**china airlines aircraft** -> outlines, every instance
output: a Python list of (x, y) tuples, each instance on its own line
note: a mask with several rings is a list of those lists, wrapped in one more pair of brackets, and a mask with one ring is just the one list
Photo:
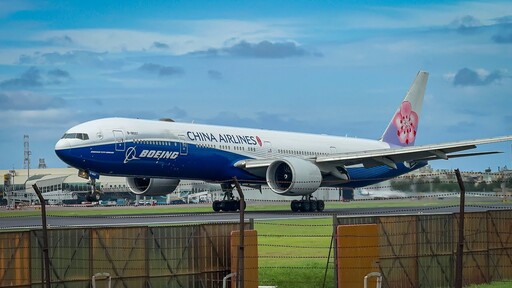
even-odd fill
[(95, 178), (99, 175), (124, 176), (132, 193), (142, 195), (164, 195), (173, 191), (182, 179), (198, 180), (220, 183), (225, 192), (224, 200), (213, 202), (213, 211), (237, 211), (241, 205), (233, 195), (234, 176), (243, 185), (255, 188), (267, 185), (276, 193), (288, 196), (302, 196), (302, 200), (291, 201), (291, 211), (323, 211), (324, 201), (315, 199), (310, 195), (320, 187), (363, 187), (405, 174), (424, 166), (431, 160), (499, 153), (492, 152), (456, 153), (474, 148), (478, 145), (512, 140), (512, 136), (499, 137), (430, 145), (414, 146), (428, 76), (427, 72), (420, 71), (391, 119), (380, 140), (373, 140), (277, 131), (183, 123), (121, 118), (109, 118), (90, 121), (70, 128), (56, 144), (55, 152), (62, 161), (78, 169), (84, 174)]

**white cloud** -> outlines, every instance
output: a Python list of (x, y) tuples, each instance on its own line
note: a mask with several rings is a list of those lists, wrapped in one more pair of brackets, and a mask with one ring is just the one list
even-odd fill
[(65, 108), (56, 108), (58, 109), (36, 110), (10, 111), (5, 111), (0, 114), (0, 121), (3, 123), (4, 127), (15, 127), (24, 129), (25, 128), (38, 128), (36, 127), (45, 128), (51, 127), (55, 128), (58, 127), (68, 129), (71, 125), (72, 119), (77, 119), (76, 112), (75, 112)]
[(274, 23), (230, 20), (201, 20), (193, 21), (167, 21), (157, 22), (160, 31), (164, 30), (167, 32), (119, 29), (72, 29), (44, 31), (33, 36), (31, 40), (49, 42), (53, 39), (70, 39), (67, 44), (69, 50), (80, 49), (99, 52), (147, 51), (152, 50), (155, 42), (167, 44), (170, 53), (179, 55), (212, 47), (222, 47), (233, 42), (239, 42), (240, 40), (255, 41), (288, 39), (294, 34)]
[(190, 20), (168, 21), (160, 21), (158, 25), (163, 27), (170, 31), (177, 29), (190, 35), (194, 35), (203, 39), (223, 39), (220, 41), (227, 41), (226, 46), (242, 40), (250, 41), (277, 40), (285, 40), (296, 37), (299, 33), (293, 27), (301, 26), (294, 21), (286, 20), (274, 20), (270, 19), (264, 20), (247, 21), (230, 19), (206, 19), (204, 20)]
[(412, 7), (391, 7), (381, 6), (365, 7), (358, 12), (353, 10), (346, 14), (340, 13), (338, 19), (339, 25), (338, 27), (344, 30), (359, 29), (391, 29), (427, 27), (447, 27), (455, 21), (464, 17), (470, 15), (479, 21), (484, 25), (494, 24), (497, 15), (508, 15), (512, 14), (512, 2), (503, 1), (493, 3), (473, 1), (471, 2), (462, 2), (451, 4), (431, 4), (419, 5)]
[(170, 48), (177, 53), (181, 48), (181, 43), (189, 43), (198, 40), (191, 36), (167, 35), (155, 32), (147, 32), (131, 30), (115, 29), (74, 29), (72, 30), (54, 30), (42, 32), (35, 36), (33, 40), (45, 41), (51, 39), (67, 36), (71, 39), (75, 45), (71, 49), (81, 49), (90, 51), (101, 52), (139, 51), (147, 49), (151, 47), (155, 41), (161, 41), (171, 43)]

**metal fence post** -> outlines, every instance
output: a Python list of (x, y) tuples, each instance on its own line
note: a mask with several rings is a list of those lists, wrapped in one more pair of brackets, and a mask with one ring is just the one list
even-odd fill
[(45, 275), (43, 283), (45, 283), (45, 287), (49, 288), (51, 287), (50, 268), (49, 254), (48, 245), (47, 222), (45, 205), (45, 201), (36, 183), (32, 185), (32, 186), (39, 199), (41, 207), (42, 224), (43, 240), (43, 245), (42, 249), (44, 261), (44, 275)]
[(463, 264), (464, 242), (464, 222), (465, 214), (464, 216), (465, 208), (465, 189), (464, 185), (459, 169), (455, 169), (455, 172), (460, 190), (460, 208), (459, 217), (458, 238), (456, 260), (456, 272), (455, 283), (454, 288), (462, 288), (463, 276)]
[(239, 245), (238, 264), (238, 270), (236, 276), (237, 276), (238, 288), (243, 288), (244, 286), (244, 248), (244, 237), (245, 223), (244, 216), (245, 204), (244, 195), (239, 183), (236, 177), (233, 177), (234, 183), (238, 191), (240, 198), (239, 207), (240, 205), (240, 241)]
[(334, 249), (334, 279), (335, 287), (337, 288), (339, 287), (338, 278), (339, 267), (338, 266), (338, 238), (337, 231), (338, 221), (337, 216), (335, 213), (333, 216), (333, 235), (334, 239), (333, 243)]

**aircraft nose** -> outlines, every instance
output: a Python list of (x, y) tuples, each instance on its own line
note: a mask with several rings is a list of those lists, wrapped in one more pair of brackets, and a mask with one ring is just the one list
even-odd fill
[(66, 139), (61, 139), (56, 143), (55, 148), (56, 151), (65, 149), (69, 149), (71, 147), (69, 141)]
[(55, 148), (55, 152), (59, 158), (65, 162), (66, 162), (66, 160), (70, 154), (70, 150), (71, 146), (68, 140), (66, 139), (61, 139), (56, 143)]

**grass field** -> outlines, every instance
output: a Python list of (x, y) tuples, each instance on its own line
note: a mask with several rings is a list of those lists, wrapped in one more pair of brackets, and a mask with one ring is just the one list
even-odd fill
[[(269, 285), (281, 287), (324, 287), (324, 276), (328, 262), (332, 262), (329, 258), (329, 250), (332, 232), (332, 218), (323, 218), (321, 219), (283, 220), (275, 221), (255, 221), (255, 228), (258, 232), (259, 260), (259, 279), (260, 285)], [(325, 283), (325, 287), (333, 287), (333, 264), (329, 263)]]
[(490, 284), (474, 285), (466, 286), (469, 288), (508, 288), (512, 287), (512, 279), (511, 281), (499, 282), (495, 282)]

